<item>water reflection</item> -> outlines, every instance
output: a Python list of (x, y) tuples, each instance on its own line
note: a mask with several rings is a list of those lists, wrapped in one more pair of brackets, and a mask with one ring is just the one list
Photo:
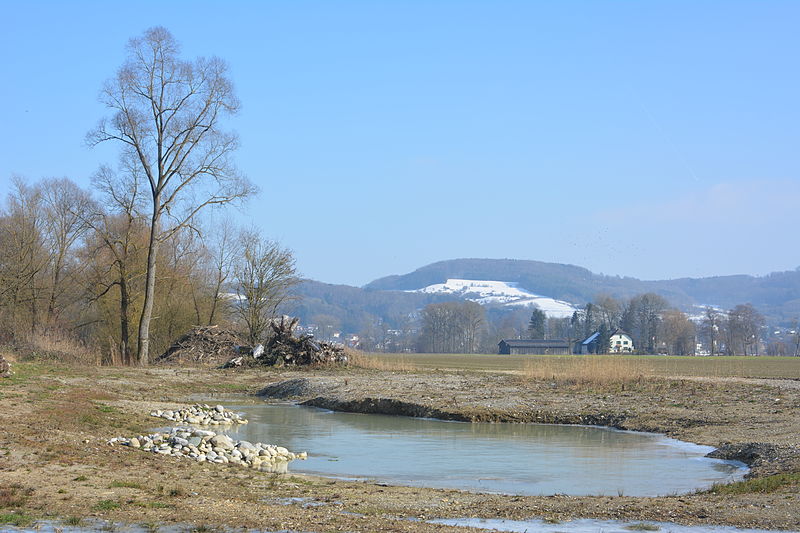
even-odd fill
[(712, 448), (677, 441), (656, 435), (617, 431), (590, 427), (522, 424), (463, 423), (392, 416), (336, 413), (320, 409), (287, 405), (233, 405), (234, 410), (245, 412), (250, 423), (227, 432), (238, 439), (275, 443), (296, 451), (309, 451), (309, 461), (292, 463), (289, 470), (343, 477), (369, 478), (403, 484), (522, 494), (633, 495), (648, 496), (688, 492), (717, 482), (740, 478), (745, 472), (741, 465), (702, 457)]

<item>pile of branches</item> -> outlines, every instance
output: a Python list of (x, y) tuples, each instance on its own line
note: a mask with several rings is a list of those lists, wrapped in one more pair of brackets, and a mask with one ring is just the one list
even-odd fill
[(9, 377), (11, 376), (11, 370), (10, 363), (4, 358), (2, 354), (0, 354), (0, 378)]
[(156, 363), (161, 364), (186, 364), (221, 365), (239, 353), (240, 339), (233, 331), (215, 326), (196, 326), (180, 338), (165, 352), (157, 358)]
[(348, 359), (344, 347), (336, 344), (314, 340), (311, 335), (305, 335), (295, 336), (294, 331), (300, 319), (283, 317), (278, 320), (272, 321), (270, 325), (272, 332), (262, 351), (259, 345), (252, 351), (252, 355), (235, 357), (226, 363), (226, 367), (262, 365), (313, 365), (337, 363), (346, 363)]

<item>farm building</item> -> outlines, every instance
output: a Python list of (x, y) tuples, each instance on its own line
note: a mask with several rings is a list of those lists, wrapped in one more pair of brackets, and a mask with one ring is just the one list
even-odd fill
[(621, 329), (616, 329), (611, 332), (610, 339), (609, 353), (632, 353), (634, 348), (632, 337)]
[(574, 353), (583, 355), (590, 354), (598, 353), (597, 342), (600, 334), (597, 330), (584, 340), (578, 342), (575, 346)]
[(633, 341), (630, 335), (620, 329), (615, 329), (610, 333), (609, 344), (604, 351), (599, 349), (598, 342), (600, 336), (600, 332), (596, 331), (587, 338), (577, 342), (574, 347), (574, 353), (583, 355), (587, 354), (604, 353), (632, 353), (634, 349)]
[(570, 354), (570, 345), (568, 341), (557, 339), (550, 340), (540, 339), (511, 339), (507, 340), (501, 340), (499, 344), (499, 354), (521, 355), (524, 354), (549, 355), (566, 355)]

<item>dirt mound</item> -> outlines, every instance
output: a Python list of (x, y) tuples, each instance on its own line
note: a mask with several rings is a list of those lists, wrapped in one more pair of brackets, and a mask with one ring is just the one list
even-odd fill
[(283, 399), (301, 397), (305, 397), (331, 393), (335, 386), (324, 381), (316, 380), (312, 380), (305, 378), (295, 378), (272, 384), (267, 386), (257, 393), (260, 396), (265, 396), (271, 398)]
[(219, 366), (238, 355), (238, 347), (242, 345), (241, 339), (233, 331), (216, 326), (197, 326), (178, 339), (170, 348), (156, 359), (155, 363), (166, 365), (197, 364)]

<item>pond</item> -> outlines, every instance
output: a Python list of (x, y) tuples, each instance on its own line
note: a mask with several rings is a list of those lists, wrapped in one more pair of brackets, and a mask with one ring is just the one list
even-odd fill
[(287, 404), (229, 405), (232, 410), (244, 413), (251, 423), (226, 431), (235, 439), (279, 444), (295, 452), (308, 451), (309, 460), (291, 462), (290, 471), (407, 485), (529, 495), (551, 494), (653, 496), (685, 493), (709, 487), (713, 484), (741, 479), (748, 469), (741, 463), (703, 457), (714, 448), (679, 441), (655, 434), (621, 431), (596, 427), (526, 424), (453, 422), (395, 416), (345, 413)]

